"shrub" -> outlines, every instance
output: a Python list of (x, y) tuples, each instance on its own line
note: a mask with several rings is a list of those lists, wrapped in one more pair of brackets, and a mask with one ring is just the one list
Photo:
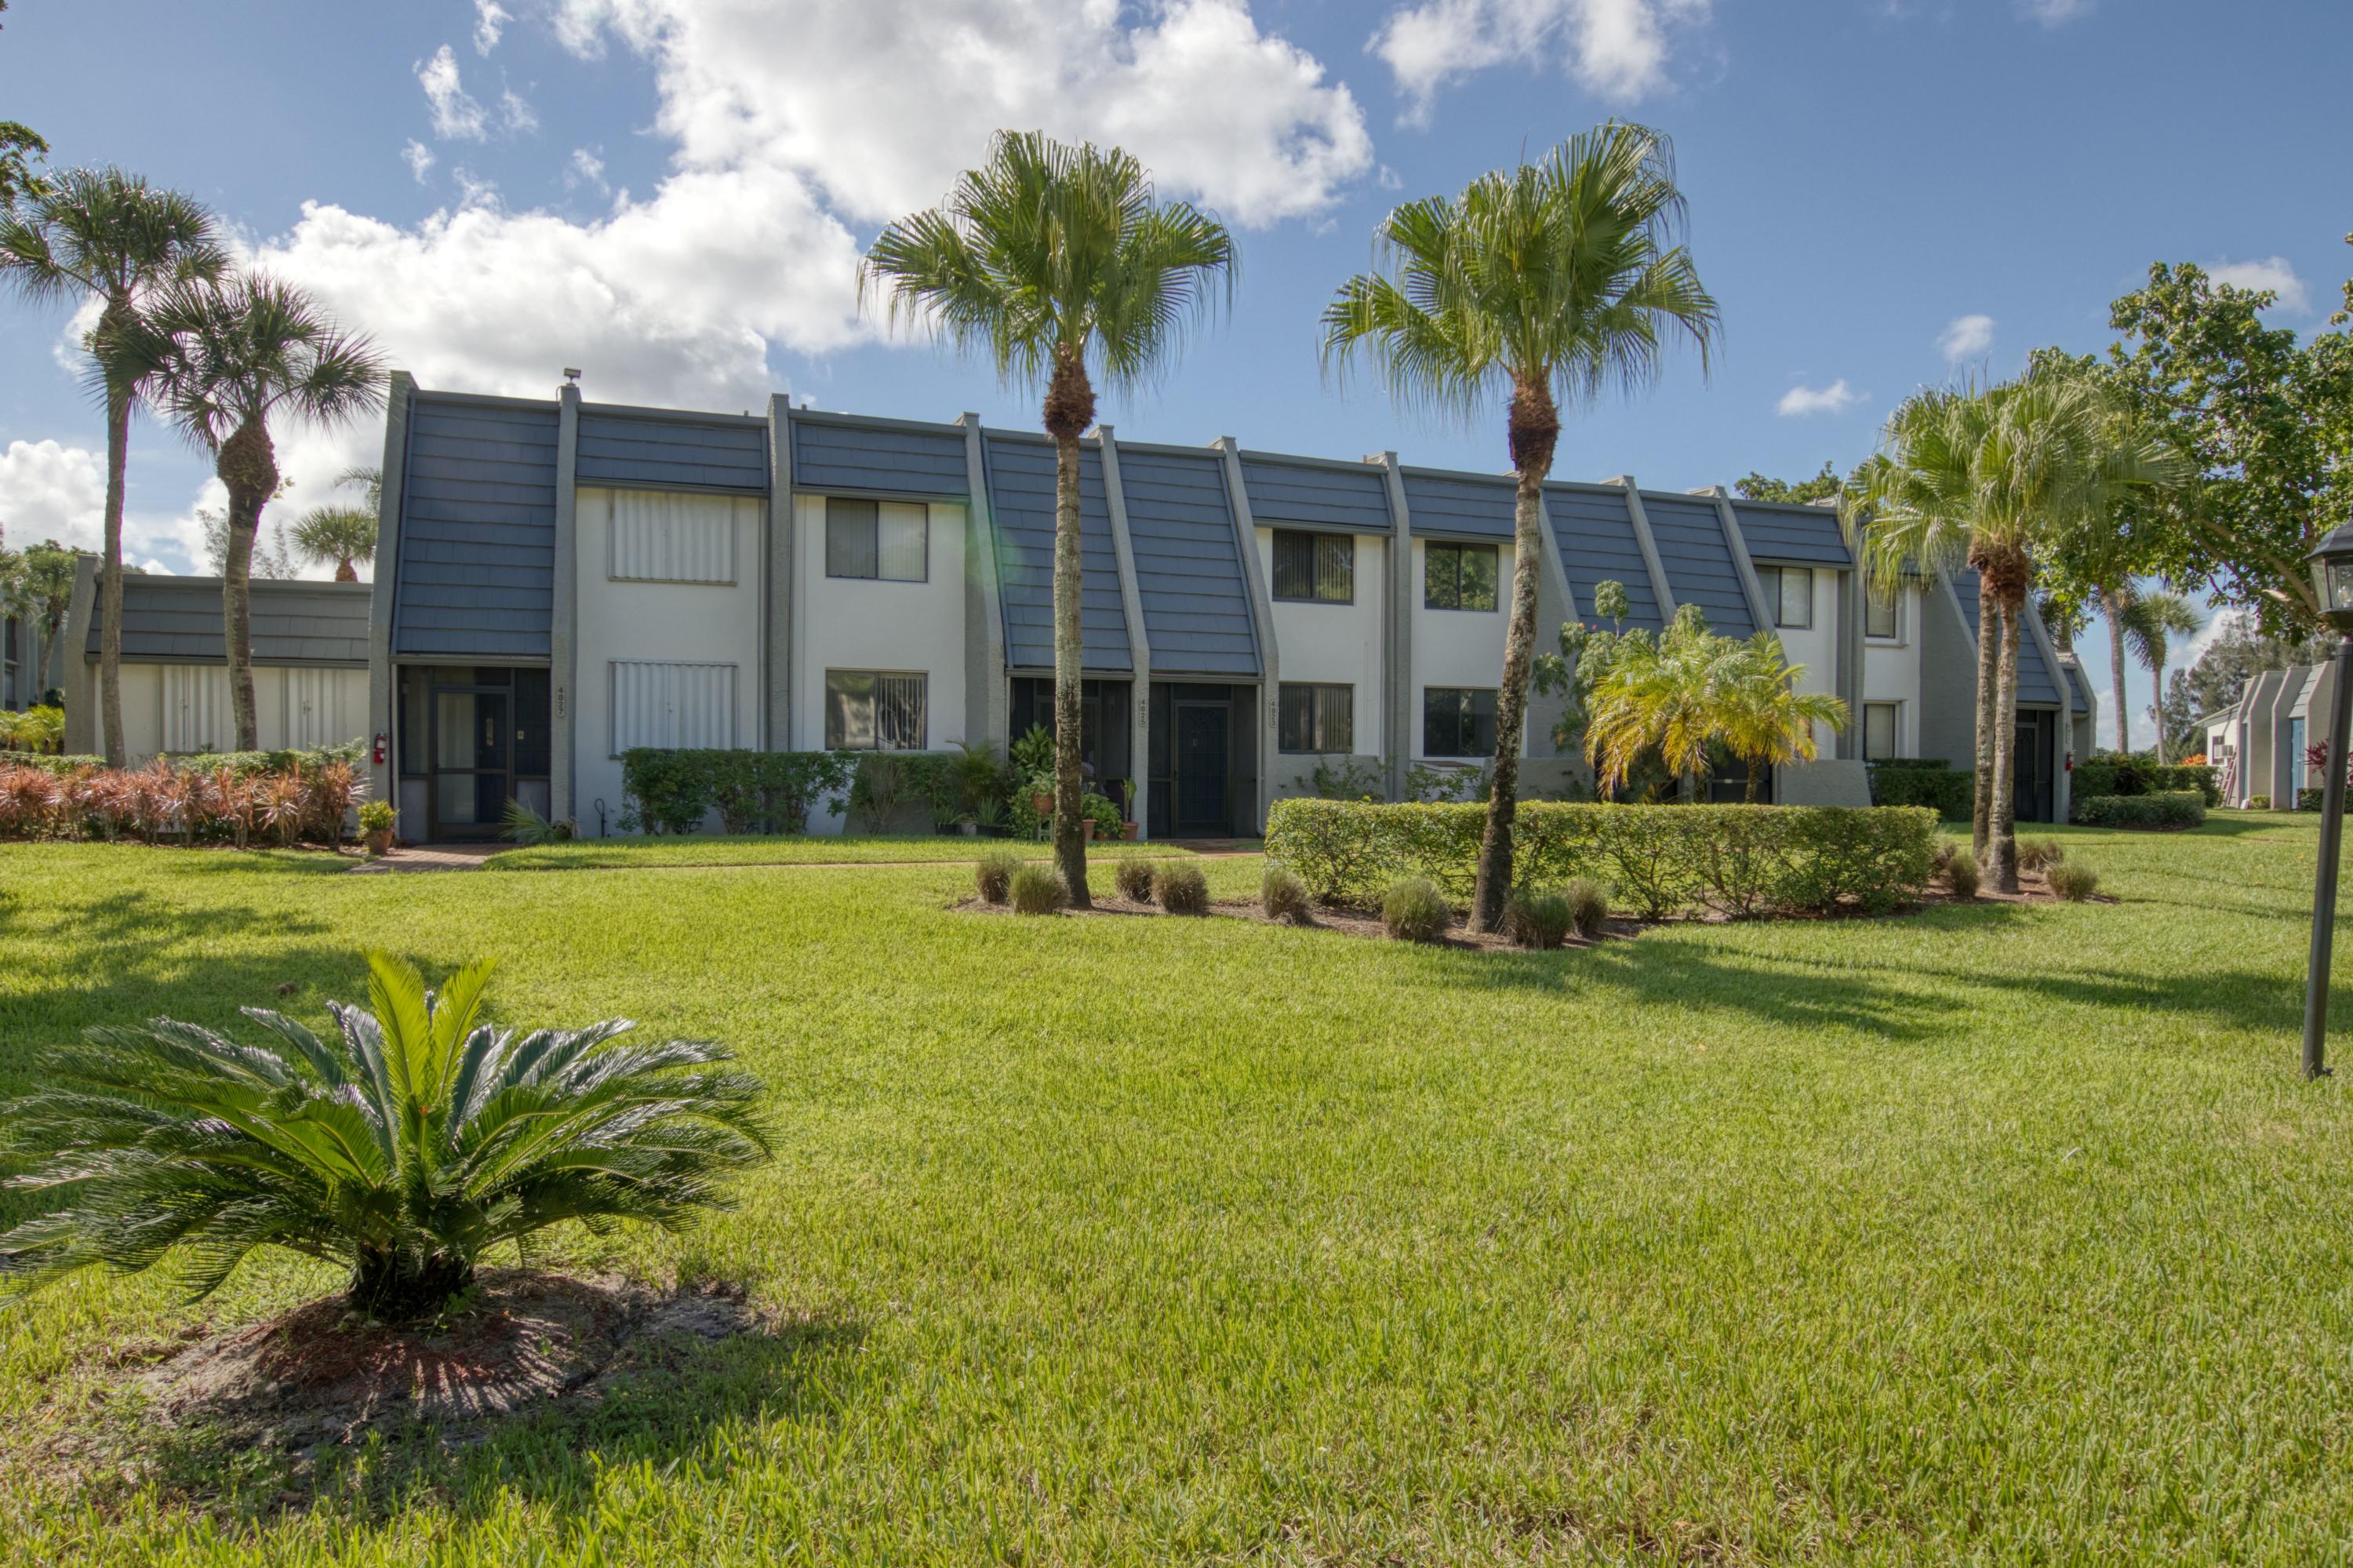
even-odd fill
[(1572, 927), (1581, 938), (1590, 939), (1603, 933), (1610, 916), (1610, 902), (1608, 889), (1591, 878), (1574, 878), (1562, 885), (1560, 893), (1569, 905)]
[(1198, 865), (1185, 862), (1168, 862), (1158, 864), (1154, 870), (1152, 891), (1155, 900), (1171, 914), (1198, 915), (1208, 913), (1208, 891), (1206, 876)]
[(2248, 797), (2246, 809), (2253, 810), (2270, 810), (2273, 798), (2267, 794), (2253, 794)]
[(1573, 910), (1567, 897), (1552, 890), (1532, 890), (1514, 893), (1506, 902), (1504, 932), (1515, 945), (1541, 950), (1559, 948), (1574, 925)]
[[(806, 830), (808, 814), (820, 796), (841, 791), (851, 783), (851, 756), (829, 752), (757, 752), (742, 750), (635, 748), (623, 755), (624, 810), (619, 824), (625, 832), (686, 834), (696, 831), (708, 814), (716, 810), (727, 832), (798, 833)], [(838, 815), (842, 804), (837, 800), (831, 807)]]
[(293, 1018), (248, 1009), (273, 1039), (259, 1046), (173, 1020), (89, 1029), (81, 1044), (40, 1052), (33, 1080), (47, 1086), (0, 1110), (7, 1153), (37, 1168), (29, 1184), (69, 1194), (71, 1206), (26, 1219), (0, 1240), (10, 1281), (26, 1288), (96, 1264), (138, 1272), (180, 1248), (197, 1297), (210, 1293), (256, 1245), (275, 1245), (344, 1265), (351, 1304), (374, 1317), (399, 1320), (438, 1312), (468, 1287), (480, 1254), (563, 1221), (645, 1220), (673, 1228), (718, 1201), (713, 1179), (766, 1158), (769, 1137), (755, 1109), (762, 1089), (715, 1044), (615, 1044), (628, 1021), (519, 1035), (482, 1016), (489, 962), (469, 964), (436, 997), (408, 962), (370, 954), (375, 1014), (331, 1002), (338, 1028), (322, 1039)]
[(1318, 798), (1333, 800), (1377, 800), (1384, 791), (1380, 769), (1371, 763), (1345, 756), (1320, 757), (1309, 776), (1308, 788)]
[(2100, 753), (2076, 765), (2071, 785), (2075, 800), (2080, 803), (2089, 798), (2185, 791), (2200, 793), (2208, 808), (2220, 804), (2219, 769), (2208, 763), (2159, 765), (2144, 757), (2114, 753)]
[(975, 870), (976, 892), (985, 902), (1000, 905), (1007, 902), (1014, 878), (1023, 863), (1010, 852), (997, 851), (984, 855), (976, 862)]
[(2065, 858), (2064, 847), (2058, 840), (2048, 838), (2020, 839), (2017, 843), (2018, 867), (2022, 872), (2044, 871), (2062, 863)]
[(240, 772), (229, 765), (206, 773), (160, 758), (149, 768), (123, 771), (83, 765), (69, 770), (0, 762), (0, 838), (140, 840), (153, 843), (166, 837), (186, 842), (227, 841), (244, 848), (258, 829), (290, 847), (306, 838), (339, 844), (346, 816), (364, 790), (356, 767), (339, 758), (278, 772)]
[(1435, 883), (1425, 877), (1409, 877), (1398, 882), (1386, 892), (1380, 907), (1384, 933), (1391, 938), (1434, 944), (1444, 937), (1451, 925), (1451, 909), (1444, 895)]
[(551, 819), (520, 800), (512, 800), (502, 818), (502, 836), (521, 846), (535, 846), (569, 841), (575, 835), (573, 823), (565, 820)]
[(1981, 872), (1973, 853), (1965, 847), (1956, 847), (1948, 856), (1943, 873), (1946, 885), (1955, 898), (1963, 901), (1974, 900), (1978, 896), (1981, 884)]
[(1262, 913), (1270, 919), (1295, 925), (1309, 925), (1313, 918), (1313, 901), (1304, 883), (1294, 874), (1280, 866), (1268, 866), (1262, 878), (1260, 901)]
[[(1664, 918), (1696, 904), (1740, 914), (1822, 908), (1848, 900), (1883, 910), (1929, 882), (1936, 817), (1924, 809), (1741, 806), (1650, 806), (1524, 801), (1515, 823), (1514, 885), (1556, 885), (1579, 876), (1613, 885), (1618, 900), (1642, 918)], [(1484, 812), (1474, 805), (1359, 803), (1294, 799), (1277, 801), (1270, 813), (1266, 841), (1268, 858), (1298, 874), (1316, 899), (1359, 909), (1376, 907), (1387, 888), (1404, 876), (1427, 877), (1457, 904), (1471, 895)]]
[(1009, 894), (1013, 909), (1019, 915), (1040, 916), (1053, 913), (1063, 907), (1068, 901), (1068, 890), (1060, 874), (1045, 863), (1025, 862), (1019, 864), (1010, 878)]
[(1152, 900), (1154, 871), (1152, 863), (1139, 857), (1129, 856), (1115, 862), (1113, 876), (1116, 888), (1121, 895), (1134, 902), (1148, 903)]
[(1974, 774), (1954, 769), (1946, 761), (1935, 759), (1895, 759), (1871, 764), (1869, 777), (1873, 804), (1881, 806), (1914, 806), (1932, 809), (1947, 820), (1965, 820), (1970, 817), (1974, 794)]
[(2094, 869), (2079, 862), (2054, 864), (2049, 871), (2049, 880), (2052, 891), (2067, 901), (2079, 902), (2090, 898), (2097, 890), (2098, 875)]
[(2194, 791), (2172, 791), (2129, 796), (2099, 796), (2079, 803), (2077, 821), (2088, 825), (2125, 829), (2170, 829), (2198, 826), (2206, 820), (2206, 804), (2202, 797)]
[(2295, 810), (2299, 811), (2322, 810), (2324, 805), (2324, 787), (2307, 786), (2299, 788), (2296, 794)]

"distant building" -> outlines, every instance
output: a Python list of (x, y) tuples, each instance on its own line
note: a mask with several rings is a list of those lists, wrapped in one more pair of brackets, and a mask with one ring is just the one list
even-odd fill
[(2325, 663), (2256, 673), (2250, 679), (2238, 703), (2201, 719), (2196, 726), (2227, 805), (2243, 807), (2254, 797), (2267, 798), (2274, 810), (2295, 809), (2299, 789), (2323, 781), (2305, 759), (2307, 745), (2325, 737), (2334, 683), (2333, 665)]

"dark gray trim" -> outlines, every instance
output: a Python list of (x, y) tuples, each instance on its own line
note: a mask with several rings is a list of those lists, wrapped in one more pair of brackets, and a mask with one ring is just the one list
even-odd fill
[[(1768, 611), (1758, 577), (1727, 491), (1719, 484), (1692, 493), (1711, 498), (1750, 608), (1753, 625), (1760, 629), (1771, 629), (1777, 626), (1778, 615)], [(1820, 569), (1820, 563), (1805, 563), (1810, 570)]]
[(551, 408), (552, 399), (442, 391), (428, 391), (416, 387), (411, 383), (417, 401), (437, 404), (448, 404), (484, 408), (501, 408), (544, 413)]
[(758, 416), (742, 415), (731, 416), (721, 413), (639, 406), (581, 402), (580, 411), (586, 416), (644, 419), (653, 422), (731, 428), (765, 429), (767, 421)]
[(1387, 624), (1384, 629), (1386, 652), (1383, 745), (1388, 798), (1402, 800), (1410, 749), (1413, 608), (1415, 599), (1413, 532), (1401, 465), (1394, 450), (1365, 460), (1378, 464), (1383, 471), (1392, 523), (1388, 555)]
[[(1130, 658), (1131, 773), (1136, 758), (1147, 758), (1145, 777), (1149, 778), (1149, 701), (1152, 659), (1148, 629), (1145, 623), (1120, 467), (1118, 444), (1112, 425), (1099, 423), (1092, 435), (1099, 453)], [(1139, 819), (1139, 837), (1148, 834), (1148, 810)]]
[(985, 474), (980, 417), (968, 411), (956, 421), (963, 430), (967, 474), (965, 663), (967, 742), (1001, 748), (1009, 744), (1009, 688), (1006, 674), (1006, 650), (997, 573), (997, 546)]
[[(960, 495), (849, 486), (803, 484), (796, 487), (792, 493), (797, 496), (881, 501), (918, 504), (956, 504), (968, 498)], [(801, 416), (797, 412), (794, 417), (797, 420)]]
[[(375, 578), (370, 607), (369, 652), (371, 729), (368, 779), (371, 798), (397, 802), (396, 760), (397, 753), (396, 717), (391, 647), (396, 599), (402, 508), (410, 403), (417, 389), (411, 375), (396, 369), (390, 375), (374, 575)], [(373, 760), (375, 737), (384, 737), (382, 764)], [(421, 834), (424, 824), (414, 824), (411, 831)]]
[(550, 813), (559, 821), (574, 817), (576, 744), (572, 715), (576, 703), (577, 535), (576, 481), (581, 409), (580, 390), (575, 383), (567, 382), (560, 390), (555, 475), (554, 533), (550, 648), (551, 692)]
[(1222, 469), (1250, 611), (1259, 664), (1258, 706), (1260, 736), (1255, 826), (1263, 831), (1276, 786), (1277, 732), (1279, 724), (1280, 654), (1270, 588), (1257, 550), (1255, 524), (1236, 440), (1220, 436), (1213, 445), (1223, 456)]
[[(21, 667), (29, 670), (35, 662), (46, 664), (39, 676), (64, 693), (66, 726), (62, 750), (70, 755), (97, 755), (104, 749), (100, 733), (99, 681), (97, 659), (72, 656), (72, 652), (97, 637), (98, 582), (101, 557), (81, 551), (76, 555), (74, 580), (66, 618), (45, 657), (24, 662)], [(27, 620), (24, 636), (34, 645), (39, 641), (37, 623)], [(80, 627), (89, 628), (87, 638), (75, 632)], [(43, 694), (37, 690), (29, 694), (36, 700)]]
[(795, 555), (797, 545), (797, 516), (792, 482), (792, 410), (789, 395), (777, 393), (769, 399), (769, 437), (772, 476), (769, 525), (765, 531), (765, 599), (761, 619), (766, 643), (765, 664), (766, 689), (762, 707), (765, 750), (793, 749), (792, 712)]
[(1859, 567), (1840, 573), (1837, 595), (1839, 668), (1835, 689), (1848, 708), (1851, 722), (1838, 736), (1835, 755), (1843, 760), (1861, 758), (1865, 666), (1863, 573)]
[(1662, 627), (1673, 620), (1676, 602), (1642, 503), (1641, 492), (1632, 475), (1622, 475), (1610, 482), (1623, 492), (1635, 535), (1658, 605)]
[(664, 482), (602, 478), (575, 480), (577, 488), (660, 493), (695, 493), (736, 497), (761, 496), (768, 493), (767, 487), (748, 485), (735, 486), (692, 482)]

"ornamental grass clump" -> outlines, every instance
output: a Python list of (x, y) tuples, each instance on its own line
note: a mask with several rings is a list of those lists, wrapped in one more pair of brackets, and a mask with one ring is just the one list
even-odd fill
[(16, 1185), (60, 1194), (65, 1203), (0, 1235), (0, 1282), (23, 1290), (96, 1264), (132, 1273), (179, 1254), (196, 1298), (211, 1293), (258, 1246), (276, 1246), (343, 1266), (351, 1305), (373, 1318), (397, 1322), (438, 1314), (469, 1287), (484, 1254), (565, 1221), (642, 1220), (675, 1231), (702, 1209), (725, 1205), (720, 1178), (766, 1159), (770, 1136), (755, 1108), (762, 1088), (719, 1044), (700, 1042), (619, 1043), (629, 1020), (522, 1034), (484, 1019), (488, 960), (467, 965), (437, 997), (411, 963), (371, 953), (370, 1010), (330, 1002), (336, 1027), (323, 1041), (298, 1021), (260, 1008), (243, 1011), (273, 1039), (259, 1046), (173, 1020), (88, 1029), (82, 1043), (36, 1053), (30, 1079), (47, 1086), (0, 1109), (0, 1152), (25, 1170)]
[(1962, 901), (1973, 900), (1978, 896), (1981, 883), (1981, 872), (1974, 854), (1966, 847), (1956, 847), (1948, 856), (1943, 873), (1945, 882), (1955, 899)]
[(1008, 901), (1014, 878), (1023, 863), (1008, 851), (996, 851), (981, 856), (976, 863), (975, 878), (977, 894), (987, 904), (1002, 905)]
[(1504, 929), (1507, 938), (1519, 947), (1544, 950), (1560, 948), (1574, 925), (1574, 915), (1567, 898), (1549, 889), (1513, 893), (1505, 906)]
[(1451, 922), (1451, 911), (1440, 889), (1429, 878), (1414, 877), (1401, 880), (1389, 887), (1382, 901), (1382, 924), (1385, 934), (1394, 939), (1434, 944), (1443, 938)]
[(1122, 896), (1136, 903), (1150, 903), (1153, 895), (1154, 869), (1150, 862), (1131, 857), (1119, 860), (1114, 870), (1114, 880), (1117, 890)]
[(1152, 892), (1154, 897), (1168, 913), (1182, 915), (1203, 915), (1208, 912), (1209, 898), (1206, 876), (1198, 865), (1180, 862), (1160, 863), (1154, 871)]
[(1600, 936), (1606, 928), (1611, 912), (1609, 890), (1591, 878), (1575, 878), (1564, 885), (1559, 891), (1569, 906), (1572, 927), (1580, 938), (1589, 940)]
[(1304, 883), (1293, 872), (1279, 866), (1270, 866), (1262, 877), (1260, 898), (1261, 911), (1269, 920), (1304, 926), (1313, 920), (1313, 902)]
[(2079, 863), (2064, 863), (2049, 868), (2048, 878), (2052, 891), (2061, 898), (2073, 903), (2089, 900), (2098, 889), (2098, 874), (2091, 867)]
[(2065, 850), (2060, 842), (2052, 838), (2022, 839), (2018, 843), (2018, 863), (2021, 870), (2028, 873), (2047, 871), (2065, 861)]
[(1012, 906), (1017, 915), (1041, 916), (1052, 914), (1062, 908), (1069, 901), (1068, 890), (1060, 876), (1051, 866), (1041, 863), (1022, 863), (1011, 874), (1009, 895)]

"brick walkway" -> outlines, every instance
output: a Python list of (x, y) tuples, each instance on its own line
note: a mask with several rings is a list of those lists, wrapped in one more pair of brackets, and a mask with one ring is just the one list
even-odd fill
[(351, 874), (367, 874), (469, 871), (478, 869), (488, 857), (512, 846), (495, 842), (397, 847), (382, 859), (364, 862), (348, 869)]

